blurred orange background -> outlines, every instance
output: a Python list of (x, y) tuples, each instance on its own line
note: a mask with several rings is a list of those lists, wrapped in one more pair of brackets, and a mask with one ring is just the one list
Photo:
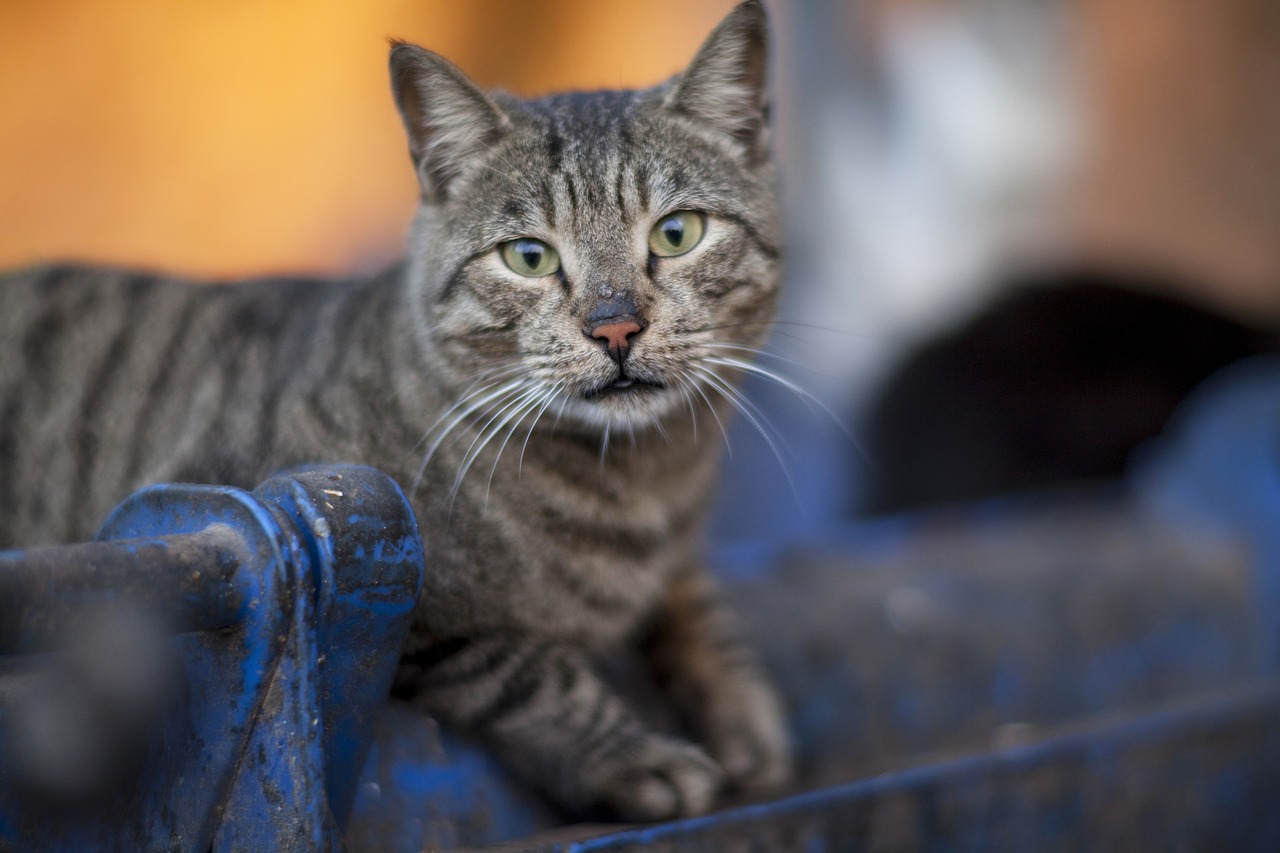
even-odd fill
[(482, 85), (531, 95), (558, 89), (649, 85), (681, 69), (735, 0), (647, 0), (641, 4), (570, 0), (365, 0), (291, 0), (176, 3), (159, 0), (100, 2), (0, 0), (0, 269), (68, 258), (127, 264), (216, 277), (280, 271), (330, 272), (374, 267), (399, 256), (417, 190), (386, 76), (387, 37), (411, 40), (449, 57)]

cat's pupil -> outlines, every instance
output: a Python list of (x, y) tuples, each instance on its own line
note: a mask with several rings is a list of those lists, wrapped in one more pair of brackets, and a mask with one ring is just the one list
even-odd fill
[(681, 246), (683, 239), (684, 227), (678, 219), (672, 218), (665, 223), (662, 230), (663, 235), (668, 242), (673, 247), (677, 247)]
[(542, 259), (542, 251), (534, 246), (528, 246), (521, 252), (524, 261), (530, 269), (536, 269), (540, 266)]

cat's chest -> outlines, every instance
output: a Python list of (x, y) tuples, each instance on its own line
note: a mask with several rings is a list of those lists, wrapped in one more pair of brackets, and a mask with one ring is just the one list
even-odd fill
[[(598, 464), (577, 469), (564, 467), (562, 459), (527, 457), (521, 469), (489, 471), (473, 488), (460, 487), (451, 509), (438, 502), (423, 507), (425, 537), (430, 541), (436, 530), (442, 564), (434, 583), (440, 604), (435, 618), (476, 623), (456, 627), (472, 629), (477, 625), (510, 625), (545, 634), (564, 635), (589, 645), (607, 645), (629, 632), (651, 607), (673, 573), (696, 558), (696, 543), (708, 486), (687, 461), (668, 477)], [(447, 603), (461, 589), (474, 597), (464, 613)]]

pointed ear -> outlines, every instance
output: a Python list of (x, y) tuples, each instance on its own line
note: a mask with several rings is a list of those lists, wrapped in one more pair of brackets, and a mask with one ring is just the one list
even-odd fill
[(426, 197), (437, 201), (447, 197), (451, 183), (460, 175), (498, 139), (509, 125), (509, 120), (484, 92), (475, 86), (459, 69), (437, 54), (407, 43), (394, 43), (390, 55), (390, 70), (394, 97), (408, 135), (410, 152)]
[(768, 27), (765, 9), (759, 0), (747, 0), (734, 9), (708, 37), (689, 66), (668, 96), (667, 103), (671, 109), (710, 126), (733, 139), (752, 153), (760, 153), (767, 144), (765, 133), (768, 123), (767, 75), (768, 59)]

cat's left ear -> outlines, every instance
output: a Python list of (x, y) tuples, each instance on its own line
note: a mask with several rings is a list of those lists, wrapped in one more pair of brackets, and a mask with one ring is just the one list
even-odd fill
[(393, 91), (409, 140), (410, 152), (426, 197), (439, 202), (448, 196), (450, 185), (472, 165), (481, 159), (510, 125), (510, 121), (494, 102), (456, 67), (439, 55), (412, 44), (394, 43), (389, 57)]
[(673, 110), (708, 125), (727, 136), (751, 155), (763, 153), (768, 144), (769, 107), (767, 94), (768, 34), (767, 16), (761, 0), (747, 0), (735, 8), (708, 37), (689, 66), (667, 97), (666, 103)]

